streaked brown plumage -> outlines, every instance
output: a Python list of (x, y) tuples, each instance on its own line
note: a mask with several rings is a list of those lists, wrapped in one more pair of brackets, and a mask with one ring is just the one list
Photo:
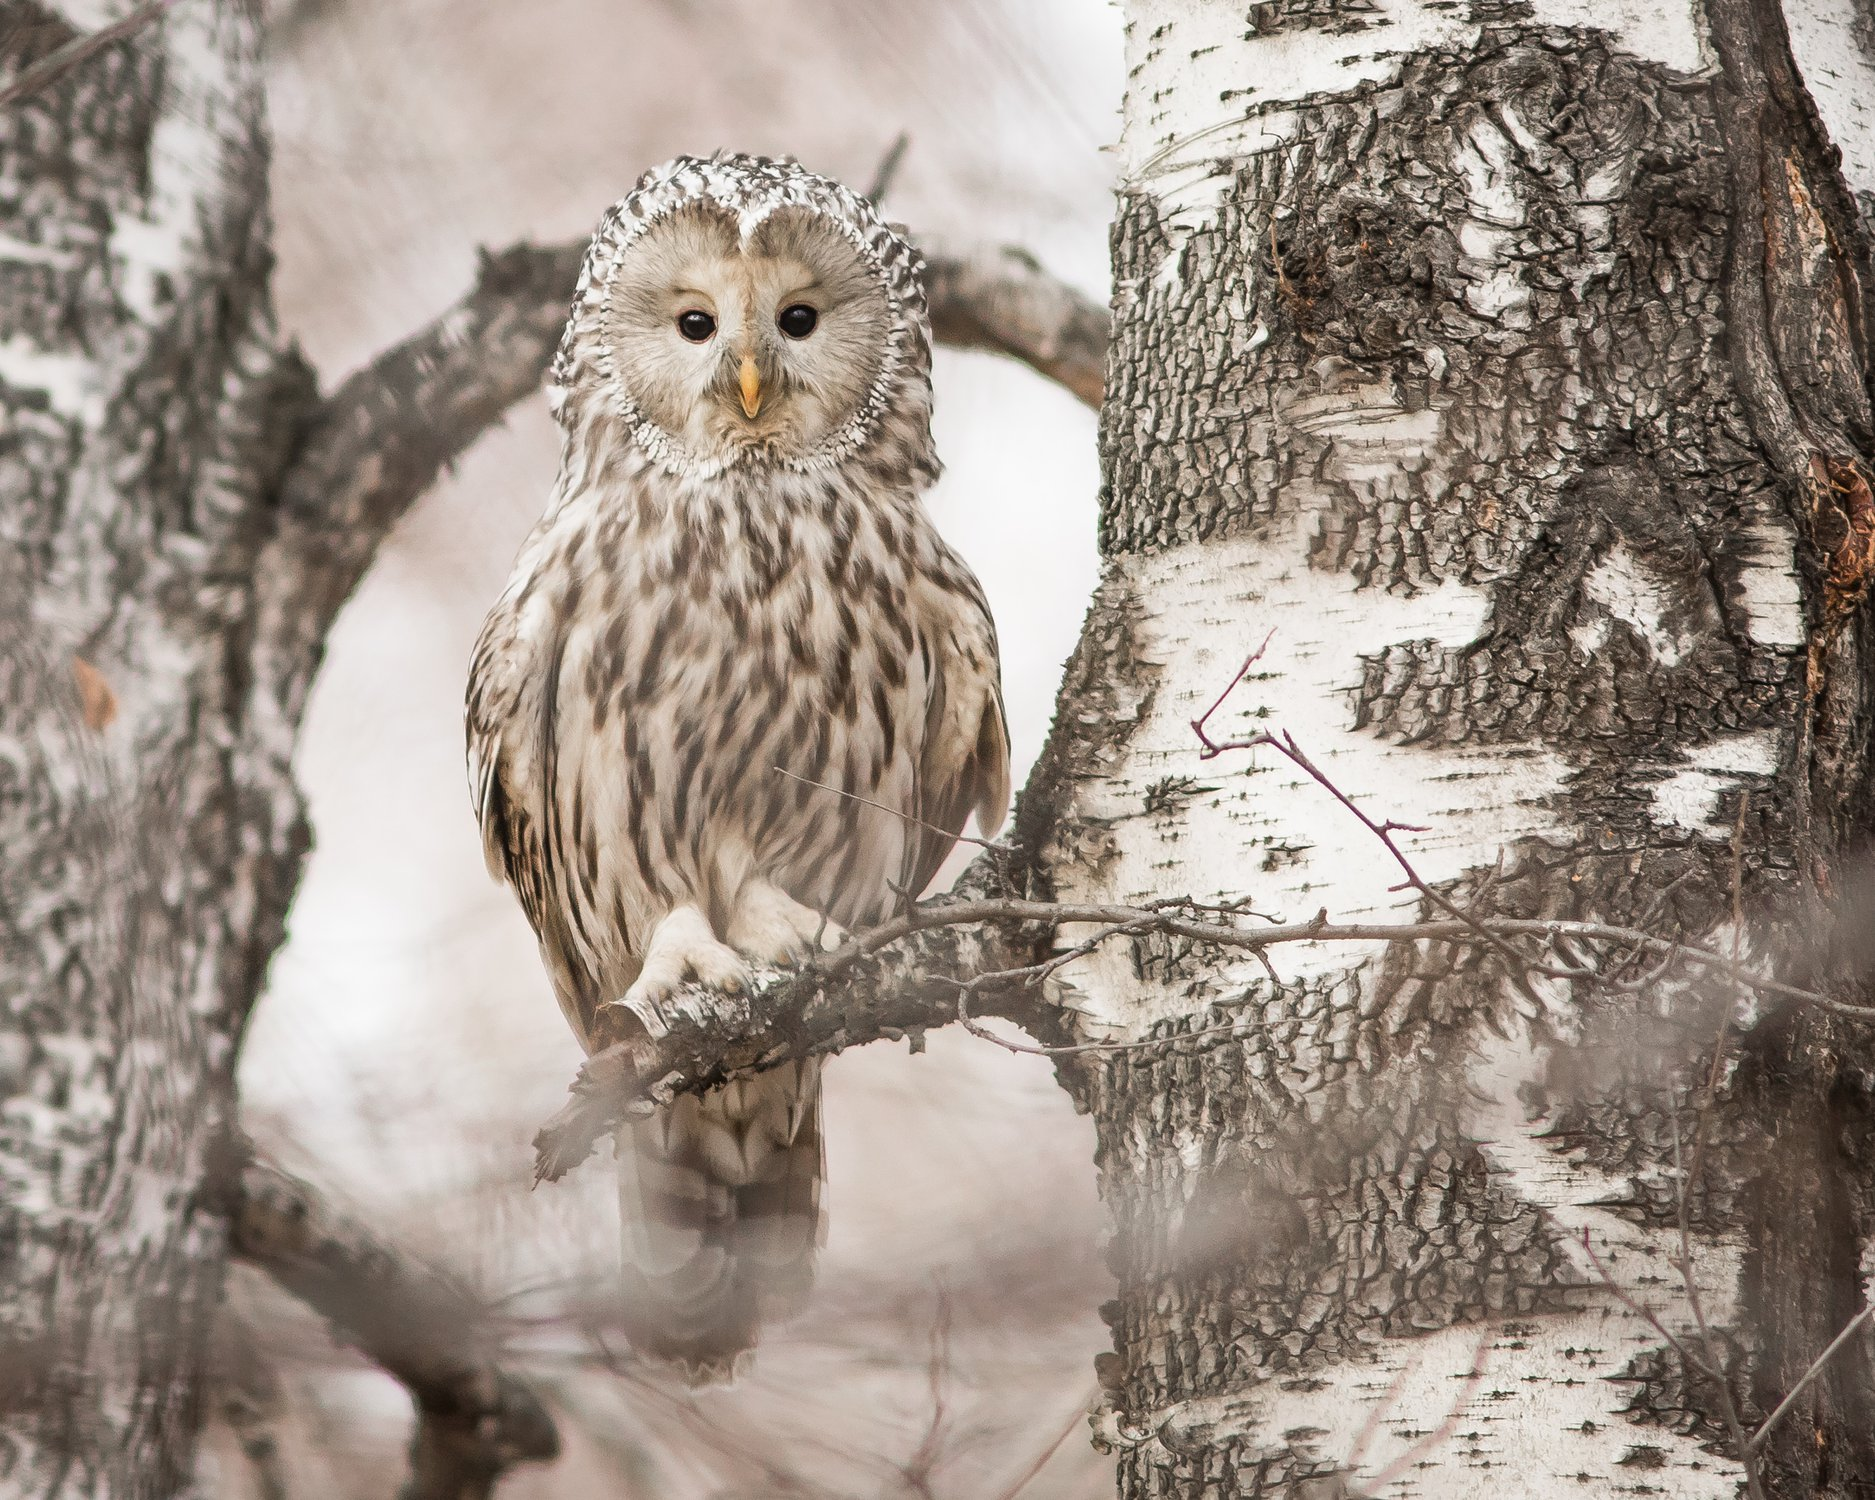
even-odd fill
[[(590, 1049), (602, 1008), (621, 1002), (649, 1024), (680, 983), (740, 984), (749, 965), (789, 962), (812, 945), (824, 922), (864, 927), (928, 882), (971, 813), (993, 831), (1007, 807), (1008, 765), (993, 626), (976, 579), (929, 525), (919, 498), (938, 471), (930, 437), (929, 339), (916, 252), (849, 191), (785, 161), (682, 158), (647, 175), (599, 226), (552, 377), (564, 448), (556, 489), (475, 649), (467, 704), (471, 778), (491, 871), (516, 887), (567, 1020)], [(821, 1231), (818, 1068), (805, 1063), (680, 1102), (620, 1143), (627, 1278), (637, 1343), (705, 1378), (729, 1373), (763, 1321), (799, 1308)]]

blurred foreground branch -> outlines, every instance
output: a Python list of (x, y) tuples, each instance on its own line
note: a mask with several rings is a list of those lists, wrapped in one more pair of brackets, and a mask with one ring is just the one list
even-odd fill
[(266, 1164), (250, 1161), (241, 1173), (238, 1205), (232, 1219), (232, 1250), (327, 1319), (338, 1337), (356, 1347), (409, 1389), (417, 1414), (405, 1500), (487, 1500), (502, 1474), (519, 1462), (556, 1458), (560, 1445), (552, 1418), (533, 1391), (496, 1365), (484, 1311), (468, 1293), (431, 1268), (402, 1256), (322, 1201), (310, 1186)]
[(49, 87), (105, 49), (129, 38), (161, 18), (176, 4), (178, 0), (150, 0), (123, 18), (94, 31), (74, 36), (24, 69), (11, 83), (0, 89), (0, 108), (9, 107)]

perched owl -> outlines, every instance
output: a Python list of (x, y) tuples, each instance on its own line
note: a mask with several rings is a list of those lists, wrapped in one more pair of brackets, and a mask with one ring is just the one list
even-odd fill
[[(992, 833), (1007, 810), (1008, 757), (994, 628), (978, 581), (932, 528), (919, 497), (940, 471), (930, 436), (930, 340), (917, 251), (850, 190), (784, 159), (682, 157), (649, 173), (602, 221), (588, 251), (550, 382), (563, 442), (556, 488), (474, 650), (466, 709), (470, 776), (489, 866), (521, 899), (564, 1014), (588, 1051), (659, 1019), (658, 1006), (689, 979), (725, 989), (746, 983), (749, 967), (797, 961), (829, 926), (871, 925), (929, 882), (971, 813)], [(818, 1067), (801, 1062), (678, 1104), (618, 1140), (628, 1299), (637, 1346), (706, 1379), (728, 1375), (764, 1320), (799, 1308), (822, 1234)]]

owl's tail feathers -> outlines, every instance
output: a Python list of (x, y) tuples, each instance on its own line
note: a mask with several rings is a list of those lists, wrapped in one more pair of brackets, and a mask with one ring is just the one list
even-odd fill
[(627, 1330), (636, 1351), (677, 1364), (693, 1384), (726, 1382), (740, 1373), (763, 1325), (792, 1316), (804, 1307), (811, 1286), (816, 1252), (824, 1238), (819, 1061), (815, 1059), (775, 1069), (699, 1096), (683, 1095), (668, 1111), (621, 1129), (617, 1143)]

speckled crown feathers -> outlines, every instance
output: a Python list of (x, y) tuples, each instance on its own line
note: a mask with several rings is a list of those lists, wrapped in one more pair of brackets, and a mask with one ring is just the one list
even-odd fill
[(766, 218), (782, 208), (808, 209), (839, 228), (879, 279), (891, 308), (892, 330), (886, 356), (870, 391), (852, 418), (793, 466), (814, 467), (836, 462), (865, 444), (891, 403), (895, 387), (909, 377), (928, 389), (931, 345), (920, 252), (903, 235), (880, 219), (872, 204), (841, 183), (806, 170), (790, 157), (774, 159), (721, 152), (707, 158), (681, 156), (650, 170), (602, 218), (587, 249), (568, 319), (549, 375), (549, 404), (562, 425), (571, 425), (575, 399), (600, 395), (648, 455), (668, 469), (691, 473), (707, 466), (641, 413), (616, 376), (610, 351), (600, 333), (611, 282), (633, 240), (666, 215), (706, 197), (735, 213), (745, 241)]

